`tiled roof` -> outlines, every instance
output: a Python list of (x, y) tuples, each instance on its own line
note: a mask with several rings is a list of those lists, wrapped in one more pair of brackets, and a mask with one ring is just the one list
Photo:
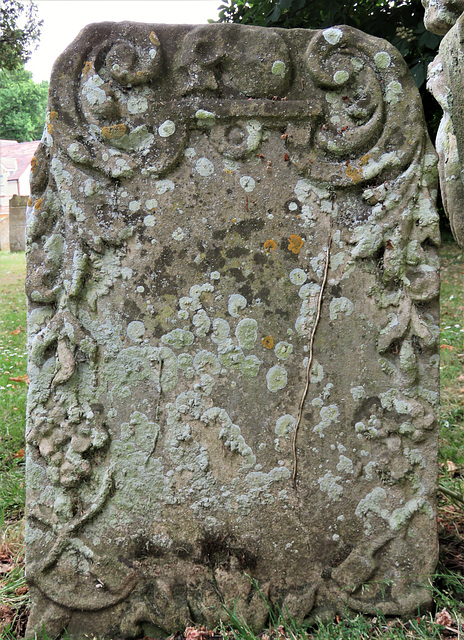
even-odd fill
[(16, 160), (17, 166), (16, 170), (8, 176), (8, 181), (18, 180), (30, 164), (30, 162), (40, 142), (38, 141), (19, 143), (15, 141), (5, 140), (0, 140), (0, 158), (11, 159)]

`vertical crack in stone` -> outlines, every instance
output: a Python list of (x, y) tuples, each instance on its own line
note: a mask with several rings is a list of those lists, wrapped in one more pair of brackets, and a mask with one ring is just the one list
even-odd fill
[(310, 375), (313, 357), (313, 348), (315, 336), (320, 318), (323, 296), (328, 275), (330, 260), (330, 254), (332, 239), (332, 229), (333, 225), (332, 218), (330, 218), (329, 234), (328, 239), (324, 272), (317, 304), (317, 311), (315, 320), (311, 332), (309, 342), (309, 347), (308, 362), (306, 370), (306, 380), (304, 389), (300, 400), (297, 419), (293, 439), (293, 471), (292, 480), (295, 491), (297, 491), (297, 478), (298, 468), (297, 445), (298, 430), (301, 423), (304, 406), (308, 392), (310, 383)]

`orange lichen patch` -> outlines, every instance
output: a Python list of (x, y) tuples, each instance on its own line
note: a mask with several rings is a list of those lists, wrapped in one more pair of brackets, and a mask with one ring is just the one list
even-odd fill
[(49, 113), (49, 121), (52, 122), (57, 119), (58, 115), (58, 113), (54, 110)]
[(370, 158), (370, 154), (368, 153), (361, 158), (360, 162), (360, 166), (365, 166)]
[(265, 336), (261, 341), (261, 342), (264, 347), (268, 349), (272, 349), (274, 346), (274, 341), (273, 336)]
[(288, 248), (292, 253), (297, 254), (299, 253), (304, 243), (304, 240), (299, 236), (293, 234), (289, 236), (289, 243)]
[(127, 131), (127, 127), (123, 124), (116, 124), (118, 125), (104, 126), (101, 132), (103, 136), (108, 139), (120, 139), (125, 135)]
[(275, 250), (277, 246), (277, 243), (272, 239), (268, 239), (270, 240), (265, 241), (263, 247), (264, 245), (264, 250), (267, 252)]
[(32, 198), (30, 197), (29, 197), (27, 202), (27, 206), (29, 207), (32, 206), (33, 202)]
[[(31, 170), (33, 173), (36, 169), (38, 165), (38, 162), (35, 156), (31, 158)], [(30, 204), (28, 200), (28, 206), (29, 206), (33, 203), (31, 202)]]
[(152, 44), (156, 46), (160, 46), (160, 42), (157, 36), (154, 31), (152, 31), (149, 36), (149, 38)]
[(355, 184), (359, 183), (362, 177), (362, 170), (352, 166), (349, 162), (348, 162), (346, 166), (346, 173), (347, 175), (353, 182)]
[(89, 73), (93, 73), (94, 69), (93, 64), (92, 62), (87, 61), (84, 66), (82, 71), (82, 75), (85, 76), (89, 74)]
[(50, 135), (53, 131), (53, 124), (48, 124), (47, 126), (47, 130)]
[(43, 202), (42, 198), (39, 198), (36, 202), (33, 209), (38, 210), (41, 208)]

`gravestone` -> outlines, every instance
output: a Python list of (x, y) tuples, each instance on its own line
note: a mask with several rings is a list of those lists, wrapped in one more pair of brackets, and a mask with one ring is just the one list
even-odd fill
[(460, 246), (464, 248), (464, 76), (464, 0), (444, 0), (422, 0), (425, 10), (424, 22), (427, 29), (438, 35), (445, 35), (440, 44), (438, 55), (429, 66), (427, 86), (444, 111), (436, 138), (436, 147), (439, 157), (439, 170), (442, 201), (454, 237)]
[(26, 217), (26, 210), (28, 198), (27, 196), (22, 196), (14, 195), (9, 202), (9, 235), (10, 251), (13, 252), (25, 251), (25, 239)]
[(418, 92), (399, 53), (385, 42), (344, 26), (321, 31), (266, 29), (237, 25), (180, 26), (104, 23), (87, 27), (56, 62), (51, 81), (47, 128), (33, 164), (33, 193), (28, 222), (29, 366), (27, 488), (27, 574), (32, 601), (28, 635), (44, 627), (52, 635), (66, 628), (72, 639), (92, 634), (121, 638), (173, 633), (190, 621), (213, 626), (233, 605), (256, 631), (266, 624), (267, 612), (255, 584), (270, 602), (285, 607), (299, 622), (354, 611), (407, 616), (430, 603), (427, 578), (437, 562), (435, 498), (437, 484), (438, 320), (438, 218), (435, 210), (436, 158), (426, 134)]

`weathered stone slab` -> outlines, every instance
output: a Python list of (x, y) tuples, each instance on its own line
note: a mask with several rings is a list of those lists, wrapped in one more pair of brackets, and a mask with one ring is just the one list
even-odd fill
[(438, 220), (435, 210), (436, 158), (426, 135), (419, 96), (400, 54), (385, 42), (344, 27), (323, 31), (263, 29), (236, 25), (180, 26), (105, 23), (89, 26), (56, 62), (51, 85), (47, 132), (37, 154), (28, 227), (28, 269), (30, 376), (28, 407), (28, 578), (33, 603), (28, 633), (43, 625), (51, 635), (66, 626), (72, 638), (89, 632), (115, 638), (176, 631), (188, 620), (214, 625), (223, 604), (234, 606), (256, 630), (266, 623), (266, 610), (247, 577), (255, 577), (266, 597), (287, 607), (297, 620), (354, 611), (408, 614), (430, 603), (425, 581), (438, 559), (435, 519), (438, 377)]
[(25, 239), (26, 217), (26, 212), (28, 197), (26, 196), (22, 196), (14, 195), (9, 202), (9, 235), (10, 251), (14, 252), (25, 251)]
[(429, 66), (427, 87), (443, 109), (443, 117), (437, 133), (436, 146), (439, 157), (439, 169), (441, 192), (444, 209), (449, 219), (453, 235), (460, 246), (464, 248), (464, 12), (464, 0), (433, 0), (421, 0), (426, 10), (424, 20), (426, 28), (437, 35), (445, 35), (440, 44), (439, 53)]

